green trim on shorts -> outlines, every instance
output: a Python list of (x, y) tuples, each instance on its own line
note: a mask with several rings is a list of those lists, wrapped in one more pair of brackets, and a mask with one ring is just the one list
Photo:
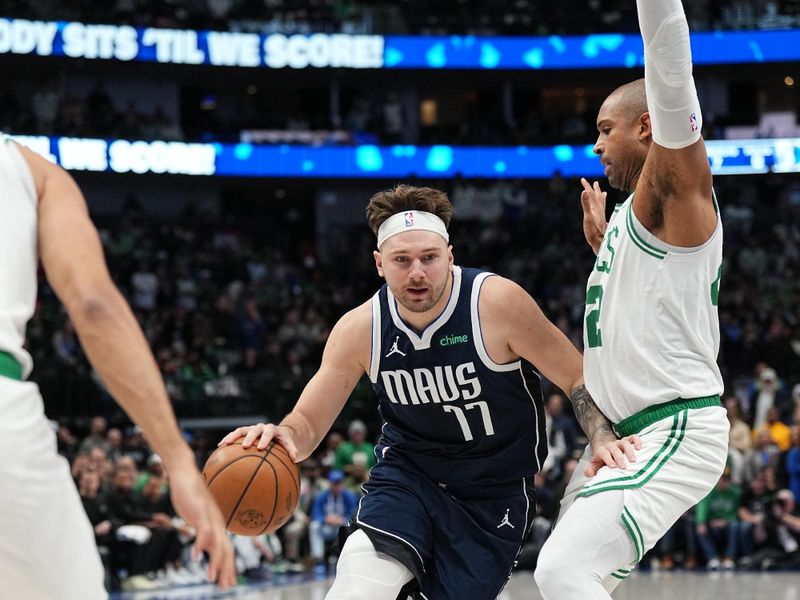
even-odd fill
[(632, 572), (632, 570), (621, 568), (609, 574), (612, 576), (620, 580), (625, 580)]
[(596, 493), (606, 491), (632, 489), (644, 486), (674, 454), (679, 446), (685, 434), (688, 417), (688, 409), (674, 416), (672, 429), (667, 439), (646, 465), (635, 474), (616, 478), (592, 484), (588, 484), (577, 494), (577, 498), (590, 496)]
[(19, 381), (23, 381), (23, 371), (22, 367), (15, 357), (9, 353), (0, 351), (0, 376), (5, 377)]
[(638, 433), (648, 426), (668, 417), (676, 414), (686, 409), (698, 409), (707, 407), (720, 406), (720, 395), (713, 395), (704, 397), (685, 399), (681, 398), (648, 407), (614, 425), (615, 432), (621, 437)]
[(635, 546), (636, 560), (637, 564), (640, 561), (643, 555), (643, 546), (639, 539), (634, 531), (634, 525), (637, 531), (639, 529), (631, 517), (627, 507), (623, 507), (623, 511), (621, 515), (621, 519), (631, 538)]
[(627, 577), (627, 575), (620, 575), (615, 572), (614, 572), (610, 574), (611, 576), (616, 578), (620, 580), (625, 580)]

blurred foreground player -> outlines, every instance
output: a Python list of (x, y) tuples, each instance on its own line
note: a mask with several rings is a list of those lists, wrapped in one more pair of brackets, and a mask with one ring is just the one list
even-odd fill
[(453, 212), (447, 196), (439, 190), (402, 186), (374, 195), (366, 209), (370, 225), (377, 237), (376, 268), (387, 283), (369, 300), (342, 317), (330, 334), (319, 370), (307, 385), (293, 411), (278, 426), (261, 424), (231, 432), (220, 444), (226, 444), (245, 434), (244, 446), (256, 441), (263, 448), (275, 436), (298, 461), (308, 456), (325, 436), (360, 378), (366, 373), (375, 388), (384, 425), (375, 453), (377, 461), (352, 520), (353, 531), (343, 546), (329, 600), (394, 600), (403, 588), (429, 600), (492, 600), (499, 594), (510, 575), (534, 515), (533, 474), (539, 470), (547, 452), (539, 371), (570, 396), (580, 423), (592, 441), (597, 464), (623, 465), (625, 449), (632, 455), (633, 445), (616, 439), (607, 419), (596, 409), (583, 384), (580, 354), (519, 285), (490, 273), (454, 266), (447, 227)]
[(103, 586), (103, 571), (93, 534), (65, 459), (57, 454), (55, 436), (43, 412), (43, 403), (36, 384), (26, 381), (33, 363), (24, 346), (26, 324), (34, 312), (37, 293), (37, 269), (40, 256), (48, 281), (65, 306), (88, 357), (113, 396), (142, 429), (153, 448), (162, 458), (170, 477), (170, 489), (175, 508), (197, 532), (195, 554), (205, 551), (210, 555), (209, 577), (225, 588), (236, 582), (233, 558), (222, 518), (197, 470), (192, 453), (179, 431), (155, 362), (135, 318), (109, 276), (97, 233), (91, 222), (81, 192), (66, 172), (0, 133), (0, 203), (4, 215), (0, 220), (0, 457), (0, 596), (30, 600), (94, 600), (108, 597)]
[(578, 467), (567, 488), (560, 520), (541, 552), (535, 577), (546, 600), (608, 600), (610, 593), (682, 514), (708, 494), (723, 472), (727, 456), (729, 422), (718, 398), (724, 387), (716, 361), (720, 340), (717, 310), (722, 258), (722, 225), (713, 193), (708, 157), (701, 135), (702, 118), (693, 80), (688, 26), (680, 0), (637, 0), (639, 20), (645, 47), (645, 79), (620, 87), (606, 99), (598, 115), (599, 136), (595, 147), (612, 187), (632, 193), (605, 224), (605, 193), (583, 181), (584, 230), (597, 258), (587, 286), (584, 369), (587, 388), (620, 435), (639, 434), (643, 445), (635, 463), (622, 470), (603, 469), (589, 482)]

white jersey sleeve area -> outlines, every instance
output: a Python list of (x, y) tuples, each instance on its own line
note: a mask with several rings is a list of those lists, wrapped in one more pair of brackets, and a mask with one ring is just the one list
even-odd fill
[(722, 263), (722, 227), (720, 219), (711, 238), (701, 246), (693, 248), (674, 247), (663, 242), (648, 232), (635, 216), (632, 196), (615, 210), (588, 281), (584, 327), (584, 372), (587, 388), (599, 407), (612, 422), (617, 423), (648, 407), (681, 398), (686, 399), (717, 395), (723, 392), (722, 378), (716, 362), (720, 341), (717, 307)]
[(34, 312), (37, 293), (37, 268), (38, 264), (37, 243), (37, 197), (33, 180), (27, 163), (14, 142), (6, 136), (0, 134), (0, 210), (2, 214), (0, 221), (0, 326), (0, 352), (10, 353), (22, 367), (23, 376), (27, 378), (32, 368), (32, 359), (24, 348), (26, 324)]

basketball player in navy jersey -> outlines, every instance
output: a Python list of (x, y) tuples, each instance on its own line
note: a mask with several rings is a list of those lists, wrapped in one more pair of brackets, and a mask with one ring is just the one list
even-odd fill
[(71, 177), (64, 170), (0, 134), (0, 367), (0, 503), (0, 597), (23, 600), (100, 600), (109, 596), (103, 586), (104, 575), (93, 532), (72, 479), (68, 462), (57, 454), (55, 436), (44, 414), (43, 402), (36, 384), (26, 380), (34, 364), (24, 345), (26, 323), (34, 313), (37, 293), (37, 269), (40, 258), (50, 285), (62, 301), (78, 333), (84, 351), (112, 395), (141, 428), (154, 450), (162, 457), (169, 475), (171, 496), (177, 510), (196, 531), (195, 553), (209, 552), (209, 577), (225, 588), (236, 582), (233, 552), (225, 532), (224, 521), (199, 474), (194, 458), (178, 427), (160, 373), (136, 319), (108, 273), (98, 235), (90, 219), (83, 196)]
[(340, 557), (328, 600), (395, 600), (399, 593), (413, 591), (427, 600), (488, 600), (496, 598), (510, 575), (534, 515), (533, 476), (540, 468), (546, 453), (543, 401), (538, 371), (570, 395), (576, 414), (596, 453), (592, 468), (623, 466), (633, 455), (635, 439), (618, 440), (584, 388), (580, 353), (544, 315), (530, 296), (516, 284), (487, 272), (455, 266), (447, 228), (453, 210), (444, 192), (403, 185), (374, 195), (366, 209), (370, 225), (377, 236), (376, 267), (386, 283), (371, 299), (342, 317), (330, 334), (318, 373), (310, 380), (293, 411), (278, 426), (261, 424), (234, 430), (220, 442), (221, 446), (244, 436), (244, 447), (256, 442), (263, 449), (274, 438), (284, 444), (297, 462), (309, 456), (325, 436), (361, 376), (368, 374), (377, 395), (384, 426), (375, 451), (378, 461), (367, 482)]

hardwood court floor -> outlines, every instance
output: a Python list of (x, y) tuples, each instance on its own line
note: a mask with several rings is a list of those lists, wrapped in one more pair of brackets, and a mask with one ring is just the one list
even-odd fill
[[(665, 573), (645, 573), (634, 574), (617, 589), (613, 600), (800, 600), (800, 573), (687, 573), (683, 572)], [(178, 588), (166, 591), (120, 594), (111, 597), (115, 600), (207, 600), (215, 599), (256, 600), (323, 600), (330, 585), (329, 579), (302, 583), (277, 582), (278, 586), (271, 584), (241, 586), (224, 594), (209, 586), (197, 586)], [(531, 573), (523, 572), (514, 575), (498, 600), (541, 600)]]

